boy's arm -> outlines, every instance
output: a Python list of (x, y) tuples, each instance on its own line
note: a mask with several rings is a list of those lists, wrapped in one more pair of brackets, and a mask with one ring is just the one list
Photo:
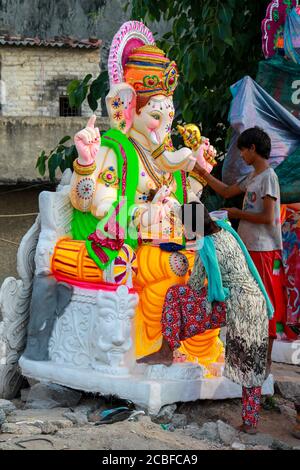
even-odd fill
[(266, 196), (263, 200), (263, 211), (259, 213), (253, 213), (245, 211), (235, 208), (226, 208), (226, 212), (227, 210), (230, 218), (244, 220), (256, 224), (261, 224), (270, 225), (274, 223), (275, 209), (275, 199), (270, 196)]
[(242, 194), (244, 191), (240, 188), (238, 184), (228, 186), (210, 174), (205, 169), (201, 167), (196, 163), (195, 168), (194, 166), (193, 172), (202, 177), (213, 190), (224, 198), (227, 199)]

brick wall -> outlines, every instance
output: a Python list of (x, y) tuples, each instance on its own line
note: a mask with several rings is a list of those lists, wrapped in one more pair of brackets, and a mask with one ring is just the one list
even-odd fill
[[(0, 59), (2, 116), (44, 116), (55, 117), (59, 116), (59, 97), (66, 95), (66, 89), (69, 82), (74, 79), (81, 79), (89, 73), (95, 78), (99, 75), (100, 49), (80, 49), (49, 47), (34, 47), (0, 46)], [(82, 106), (82, 116), (88, 116), (91, 112), (87, 104)], [(100, 107), (95, 114), (101, 115)]]

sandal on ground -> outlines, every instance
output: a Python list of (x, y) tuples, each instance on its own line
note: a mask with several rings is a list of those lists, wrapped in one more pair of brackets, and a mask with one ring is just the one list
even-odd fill
[(117, 422), (123, 421), (129, 418), (133, 412), (133, 410), (128, 408), (129, 407), (119, 407), (113, 409), (99, 410), (89, 415), (89, 421), (91, 421), (96, 425), (107, 424), (111, 424)]

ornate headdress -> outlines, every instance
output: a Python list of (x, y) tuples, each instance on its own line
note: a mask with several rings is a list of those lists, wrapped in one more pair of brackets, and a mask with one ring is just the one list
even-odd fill
[(126, 62), (124, 77), (126, 82), (130, 84), (135, 90), (137, 94), (141, 94), (147, 96), (158, 94), (169, 95), (173, 94), (177, 85), (178, 77), (177, 67), (175, 62), (170, 62), (168, 58), (166, 58), (163, 51), (154, 46), (144, 46), (135, 49), (129, 57), (127, 64)]
[(135, 21), (131, 21), (124, 24), (114, 38), (111, 46), (108, 64), (109, 77), (111, 86), (117, 84), (126, 83), (132, 86), (136, 93), (145, 96), (151, 96), (161, 94), (168, 96), (174, 94), (178, 79), (178, 72), (176, 64), (168, 59), (163, 51), (156, 47), (152, 33), (149, 30), (143, 23)]

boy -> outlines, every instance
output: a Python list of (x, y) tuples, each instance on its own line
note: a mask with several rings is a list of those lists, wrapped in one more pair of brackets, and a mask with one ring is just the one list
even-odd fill
[(269, 165), (268, 161), (271, 150), (271, 140), (267, 133), (257, 127), (245, 130), (240, 136), (237, 145), (246, 164), (254, 167), (254, 171), (248, 176), (241, 179), (237, 184), (229, 186), (223, 183), (208, 173), (197, 164), (194, 170), (200, 176), (205, 179), (209, 186), (224, 198), (230, 198), (245, 193), (243, 211), (236, 208), (227, 209), (230, 218), (240, 219), (238, 232), (245, 244), (258, 270), (275, 310), (273, 319), (269, 323), (268, 373), (270, 371), (272, 350), (273, 343), (276, 338), (276, 318), (285, 318), (286, 308), (283, 278), (279, 278), (275, 266), (281, 266), (282, 237), (280, 215), (280, 190), (277, 175)]

